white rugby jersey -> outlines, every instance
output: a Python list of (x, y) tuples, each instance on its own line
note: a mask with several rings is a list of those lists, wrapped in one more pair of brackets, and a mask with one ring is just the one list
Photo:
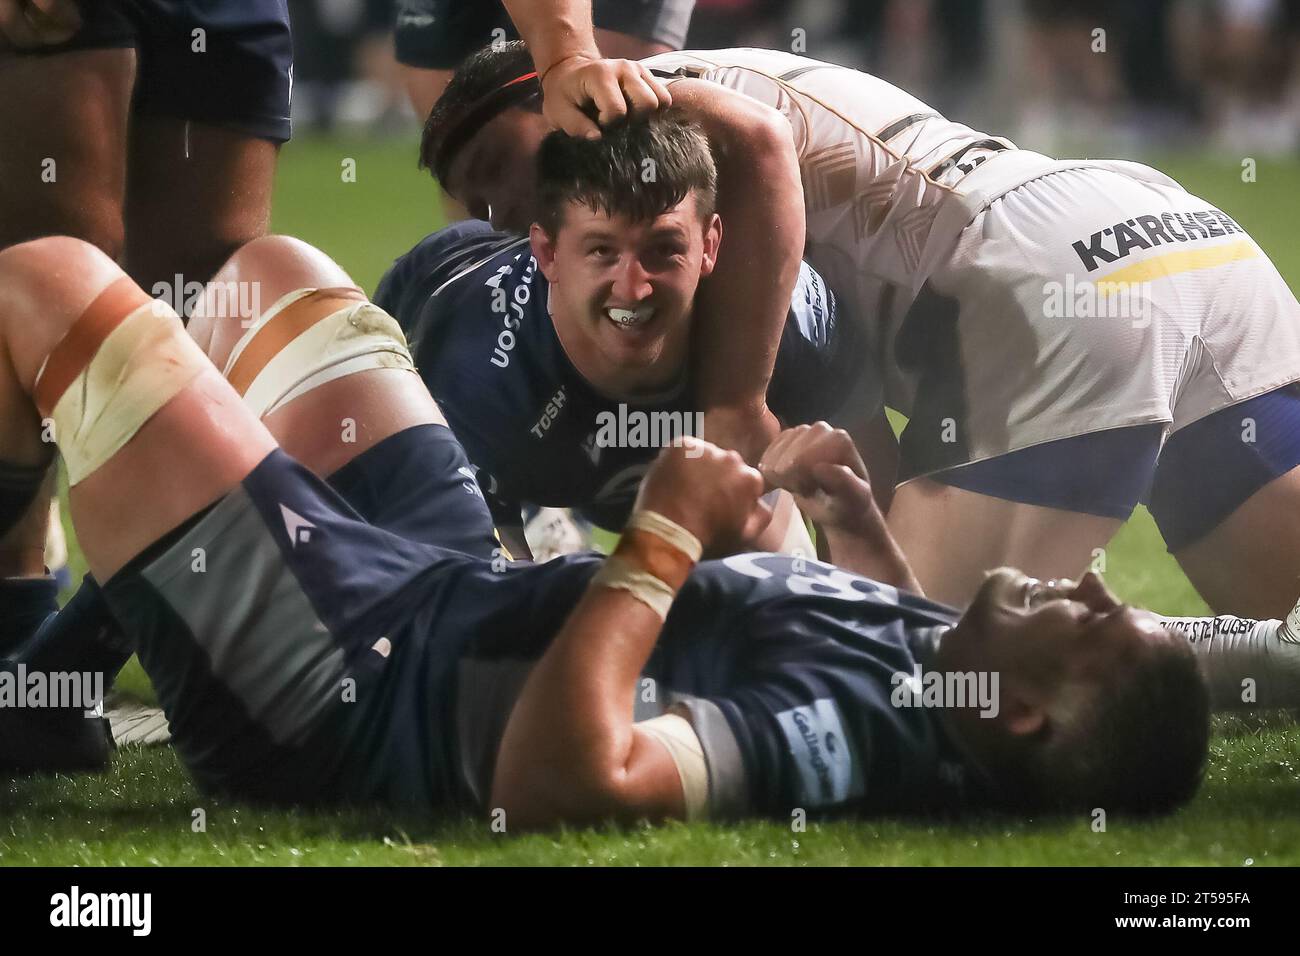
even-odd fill
[(929, 273), (952, 251), (958, 234), (987, 202), (1056, 164), (1050, 159), (947, 119), (919, 99), (880, 78), (859, 71), (779, 51), (756, 49), (670, 52), (643, 60), (649, 69), (719, 83), (780, 111), (792, 125), (803, 181), (807, 220), (806, 258), (846, 302), (846, 313), (864, 323), (877, 357), (890, 345), (892, 318), (911, 301)]

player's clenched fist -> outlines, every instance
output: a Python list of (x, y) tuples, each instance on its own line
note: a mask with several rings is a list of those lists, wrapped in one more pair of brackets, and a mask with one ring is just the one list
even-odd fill
[(760, 461), (759, 469), (769, 487), (785, 489), (790, 492), (805, 515), (824, 528), (860, 529), (876, 508), (865, 466), (850, 435), (823, 422), (810, 425), (801, 425), (783, 431), (770, 445)]
[(707, 551), (726, 550), (759, 534), (771, 519), (771, 509), (759, 500), (764, 492), (764, 482), (758, 471), (746, 464), (740, 455), (695, 438), (686, 437), (680, 445), (664, 449), (650, 469), (640, 488), (635, 509), (655, 511), (676, 522), (698, 537)]
[(81, 19), (75, 0), (0, 0), (0, 50), (11, 49), (26, 49), (65, 42), (72, 37), (81, 26)]

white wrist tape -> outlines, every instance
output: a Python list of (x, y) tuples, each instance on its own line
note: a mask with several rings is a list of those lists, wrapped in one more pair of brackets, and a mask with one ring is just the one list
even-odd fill
[(634, 512), (626, 525), (625, 530), (638, 529), (654, 535), (683, 552), (695, 562), (699, 561), (703, 552), (702, 544), (695, 535), (675, 522), (654, 511), (639, 510)]
[(364, 300), (346, 301), (341, 307), (317, 318), (287, 341), (257, 369), (249, 370), (247, 361), (240, 365), (245, 355), (261, 352), (267, 339), (284, 334), (284, 323), (300, 319), (301, 302), (317, 293), (328, 298), (332, 290), (300, 289), (281, 298), (241, 337), (229, 356), (223, 372), (242, 393), (246, 404), (259, 418), (276, 411), (294, 399), (339, 378), (369, 369), (394, 368), (416, 372), (404, 335), (398, 323), (383, 310)]
[(75, 485), (104, 464), (133, 437), (146, 422), (211, 364), (188, 336), (175, 312), (161, 302), (150, 301), (133, 310), (105, 337), (85, 367), (54, 405), (55, 439), (66, 463), (70, 485)]
[(675, 596), (673, 588), (655, 576), (636, 568), (617, 556), (609, 556), (591, 581), (593, 585), (627, 591), (654, 611), (662, 620), (666, 620)]

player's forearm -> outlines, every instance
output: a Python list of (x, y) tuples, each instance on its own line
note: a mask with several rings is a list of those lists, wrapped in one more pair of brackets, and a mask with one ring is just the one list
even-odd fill
[(826, 543), (825, 559), (845, 569), (880, 582), (920, 595), (924, 593), (900, 547), (890, 533), (884, 520), (877, 508), (863, 517), (861, 525), (851, 529), (827, 526), (818, 528), (819, 540)]
[(591, 0), (504, 0), (504, 4), (515, 26), (529, 47), (538, 73), (543, 75), (556, 63), (575, 56), (599, 57), (592, 22)]
[[(629, 662), (633, 657), (645, 661), (659, 631), (659, 619), (627, 595), (601, 588), (586, 594), (531, 674), (509, 719), (498, 753), (491, 806), (503, 809), (512, 826), (532, 827), (618, 816), (619, 792), (632, 743), (631, 701), (637, 668)], [(614, 691), (625, 688), (619, 709)]]
[[(659, 636), (663, 617), (630, 591), (609, 586), (598, 575), (530, 675), (511, 714), (498, 755), (493, 790), (493, 805), (505, 808), (508, 817), (525, 826), (667, 812), (667, 805), (648, 794), (629, 771), (638, 741), (633, 728), (632, 708), (637, 682)], [(683, 583), (691, 562), (683, 562), (675, 568), (656, 567), (657, 576), (667, 579), (672, 592)]]
[[(702, 284), (696, 302), (696, 374), (704, 410), (731, 409), (739, 412), (739, 421), (754, 421), (765, 407), (765, 397), (798, 274), (805, 241), (804, 203), (798, 163), (790, 124), (775, 110), (711, 84), (682, 80), (672, 86), (674, 104), (685, 109), (710, 137), (718, 167), (718, 209), (723, 221), (723, 239), (714, 273)], [(753, 461), (767, 442), (758, 439), (755, 447), (743, 447), (745, 435), (710, 433), (709, 439), (735, 447)]]

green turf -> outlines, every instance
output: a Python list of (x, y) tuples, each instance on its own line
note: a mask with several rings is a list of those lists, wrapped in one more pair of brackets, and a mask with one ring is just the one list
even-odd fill
[[(1288, 716), (1217, 720), (1209, 775), (1194, 804), (1168, 820), (1142, 824), (1110, 819), (1105, 832), (1095, 832), (1088, 818), (1028, 822), (994, 819), (947, 823), (888, 821), (811, 825), (802, 833), (783, 823), (753, 823), (731, 827), (692, 825), (512, 837), (492, 832), (485, 820), (433, 822), (376, 811), (274, 812), (198, 796), (170, 750), (124, 750), (106, 777), (0, 781), (0, 864), (193, 865), (250, 864), (696, 864), (1214, 864), (1232, 866), (1300, 863), (1300, 738)], [(433, 185), (413, 165), (413, 142), (347, 142), (301, 139), (284, 148), (277, 187), (274, 228), (317, 243), (346, 266), (358, 282), (371, 290), (390, 261), (437, 223)], [(1269, 252), (1295, 288), (1300, 278), (1300, 246), (1294, 240), (1300, 193), (1300, 163), (1260, 161), (1255, 183), (1243, 183), (1238, 163), (1173, 157), (1153, 160), (1191, 190), (1233, 214)], [(1197, 615), (1206, 609), (1163, 547), (1148, 515), (1140, 510), (1105, 551), (1106, 575), (1125, 599), (1162, 611)], [(148, 699), (148, 683), (134, 663), (123, 676), (121, 686)], [(345, 159), (355, 160), (356, 182), (345, 182), (342, 173)], [(194, 810), (203, 809), (207, 829), (196, 833)], [(74, 568), (84, 567), (74, 545)]]

